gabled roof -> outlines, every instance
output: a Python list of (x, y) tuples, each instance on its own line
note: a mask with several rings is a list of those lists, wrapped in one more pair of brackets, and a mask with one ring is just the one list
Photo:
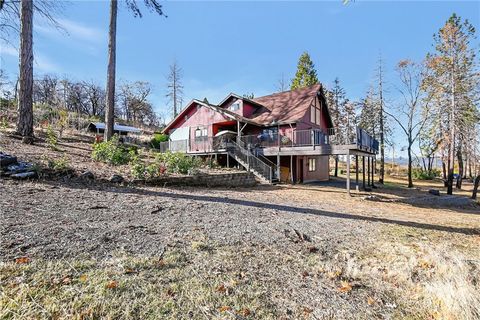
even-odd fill
[(281, 92), (266, 96), (254, 98), (253, 101), (265, 107), (253, 114), (251, 120), (260, 124), (265, 125), (271, 124), (273, 121), (277, 124), (283, 124), (294, 123), (301, 120), (322, 88), (321, 84), (317, 84), (304, 88)]
[(249, 119), (238, 114), (227, 109), (221, 108), (219, 106), (211, 104), (207, 102), (198, 100), (193, 98), (187, 105), (175, 118), (170, 121), (162, 131), (162, 133), (165, 133), (195, 105), (200, 105), (218, 112), (227, 117), (233, 120), (237, 120), (245, 123), (256, 124)]
[[(216, 106), (207, 102), (194, 99), (168, 124), (162, 132), (166, 132), (195, 105), (201, 105), (216, 111), (233, 120), (258, 126), (266, 126), (296, 123), (303, 118), (318, 95), (326, 107), (326, 102), (323, 93), (322, 84), (316, 84), (305, 88), (286, 91), (252, 99), (245, 98), (234, 93), (231, 93)], [(248, 119), (222, 106), (232, 98), (240, 99), (257, 107), (256, 112)], [(327, 107), (325, 110), (329, 127), (333, 127), (332, 121)]]

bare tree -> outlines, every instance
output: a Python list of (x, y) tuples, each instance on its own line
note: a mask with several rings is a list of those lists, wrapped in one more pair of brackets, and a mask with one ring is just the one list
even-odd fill
[[(117, 22), (118, 0), (110, 0), (110, 13), (109, 36), (108, 56), (109, 56), (107, 71), (106, 107), (105, 120), (106, 124), (105, 133), (105, 139), (108, 140), (113, 136), (114, 120), (115, 98), (115, 80), (116, 58), (116, 36)], [(160, 15), (164, 15), (163, 9), (158, 0), (144, 0), (145, 6)], [(136, 0), (125, 0), (129, 10), (133, 13), (134, 17), (143, 17), (137, 3)]]
[(283, 72), (280, 77), (277, 81), (276, 86), (275, 86), (277, 91), (279, 92), (283, 92), (289, 89), (289, 82), (285, 77)]
[(376, 79), (378, 87), (378, 108), (379, 113), (378, 117), (379, 121), (379, 127), (380, 149), (380, 162), (379, 183), (384, 184), (385, 166), (385, 127), (384, 104), (385, 106), (384, 99), (384, 78), (383, 61), (381, 55), (379, 57), (377, 71), (377, 79)]
[(425, 76), (425, 70), (422, 65), (419, 65), (409, 60), (403, 60), (398, 63), (397, 68), (401, 84), (401, 87), (398, 89), (404, 101), (398, 107), (398, 116), (384, 109), (385, 113), (394, 119), (405, 134), (407, 139), (408, 169), (408, 187), (413, 188), (412, 169), (412, 146), (422, 132), (429, 117), (429, 103), (430, 99), (422, 88), (423, 83)]
[(176, 117), (178, 113), (181, 109), (183, 101), (183, 85), (182, 83), (183, 71), (175, 60), (170, 66), (169, 73), (167, 77), (167, 86), (168, 90), (166, 96), (169, 100), (170, 106), (171, 104), (173, 117)]

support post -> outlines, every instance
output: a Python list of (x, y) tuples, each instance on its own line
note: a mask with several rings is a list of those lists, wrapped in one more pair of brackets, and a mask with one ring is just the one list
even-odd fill
[(356, 185), (358, 189), (359, 181), (359, 171), (358, 166), (359, 162), (358, 159), (358, 155), (355, 155), (355, 162), (356, 178)]
[(363, 184), (363, 189), (365, 190), (366, 185), (365, 184), (365, 156), (362, 156), (362, 168)]
[(375, 167), (375, 157), (372, 157), (372, 170), (371, 185), (373, 187), (375, 187), (374, 183)]
[(352, 195), (350, 193), (350, 152), (348, 149), (347, 154), (347, 177), (346, 184), (348, 195)]
[(367, 182), (367, 186), (368, 186), (372, 185), (370, 183), (370, 158), (368, 155), (367, 160), (367, 164), (368, 166), (367, 171), (367, 175), (368, 179)]
[(229, 158), (230, 158), (229, 154), (228, 153), (226, 154), (227, 168), (230, 168)]
[(280, 165), (280, 155), (281, 154), (277, 153), (277, 168), (276, 173), (277, 177), (276, 177), (280, 183), (281, 174)]
[(290, 158), (290, 174), (291, 184), (295, 183), (294, 182), (293, 177), (293, 155), (291, 155)]

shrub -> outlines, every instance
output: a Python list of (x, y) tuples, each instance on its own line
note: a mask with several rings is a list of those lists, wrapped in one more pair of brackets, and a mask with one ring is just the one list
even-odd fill
[(151, 147), (157, 149), (159, 149), (162, 142), (164, 142), (168, 141), (168, 135), (157, 133), (156, 132), (150, 142)]
[(135, 150), (131, 150), (123, 146), (119, 143), (119, 139), (117, 135), (114, 135), (109, 141), (105, 141), (93, 144), (92, 158), (96, 161), (100, 161), (113, 165), (127, 164), (135, 154)]
[(413, 168), (412, 171), (412, 176), (414, 179), (421, 180), (432, 180), (436, 177), (440, 175), (440, 174), (439, 170), (435, 169), (434, 169), (430, 171), (426, 171), (421, 168)]
[(50, 124), (47, 128), (47, 137), (46, 139), (49, 147), (53, 150), (57, 150), (58, 140), (58, 138), (51, 125)]
[(69, 164), (68, 159), (65, 155), (65, 157), (58, 159), (49, 159), (47, 160), (48, 168), (55, 170), (62, 171), (64, 171), (70, 169), (70, 165)]
[(201, 159), (194, 157), (189, 156), (183, 153), (177, 152), (166, 152), (166, 153), (157, 154), (156, 161), (158, 163), (164, 164), (166, 171), (172, 173), (187, 174), (192, 175), (197, 173), (202, 164)]

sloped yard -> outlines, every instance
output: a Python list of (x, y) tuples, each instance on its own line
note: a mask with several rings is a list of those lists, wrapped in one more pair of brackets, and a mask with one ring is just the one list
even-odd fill
[[(458, 206), (436, 201), (425, 192), (431, 185), (409, 191), (394, 184), (375, 190), (373, 201), (360, 194), (348, 197), (343, 189), (334, 184), (258, 187), (251, 189), (226, 189), (139, 187), (101, 182), (85, 182), (75, 179), (42, 180), (23, 182), (4, 180), (0, 181), (0, 211), (2, 215), (0, 257), (0, 318), (13, 319), (38, 318), (201, 319), (404, 319), (478, 319), (480, 315), (480, 208), (474, 203)], [(5, 151), (15, 150), (17, 155), (32, 160), (47, 150), (43, 145), (18, 147), (16, 141), (9, 141)], [(76, 170), (105, 165), (90, 162), (86, 150)], [(76, 167), (75, 142), (69, 147), (63, 147), (72, 166)], [(106, 177), (117, 170), (106, 166)], [(88, 150), (89, 144), (79, 146)]]

